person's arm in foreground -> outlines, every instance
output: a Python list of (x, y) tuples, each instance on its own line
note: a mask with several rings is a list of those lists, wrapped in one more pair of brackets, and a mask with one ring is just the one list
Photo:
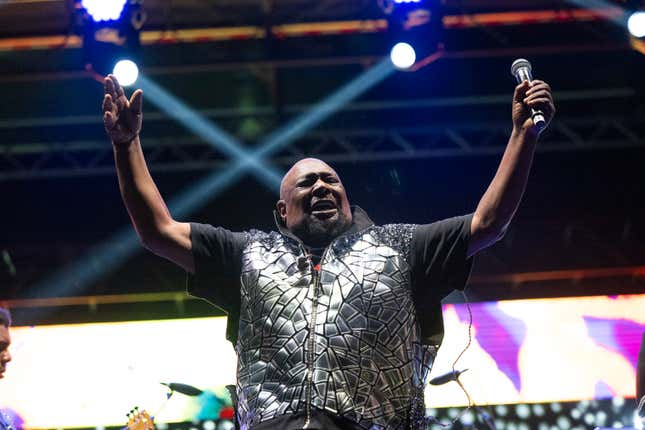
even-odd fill
[(141, 90), (136, 90), (128, 101), (121, 86), (113, 75), (109, 75), (105, 80), (104, 96), (102, 109), (105, 129), (112, 142), (121, 195), (136, 231), (142, 244), (154, 253), (170, 260), (192, 273), (194, 269), (194, 259), (191, 251), (190, 224), (174, 221), (149, 172), (143, 154), (139, 137), (142, 123), (142, 110), (143, 94)]
[(481, 199), (473, 216), (471, 227), (471, 235), (468, 248), (468, 256), (471, 256), (494, 243), (502, 237), (507, 229), (520, 203), (526, 184), (539, 135), (538, 129), (531, 118), (531, 108), (542, 111), (548, 125), (555, 112), (550, 86), (541, 80), (533, 80), (530, 84), (526, 81), (518, 85), (515, 89), (512, 105), (513, 130), (502, 159), (495, 176)]

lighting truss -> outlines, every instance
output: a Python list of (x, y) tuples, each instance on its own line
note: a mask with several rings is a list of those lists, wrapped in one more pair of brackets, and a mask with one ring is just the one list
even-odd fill
[[(503, 153), (510, 130), (510, 121), (495, 122), (482, 122), (468, 121), (451, 124), (421, 125), (410, 126), (394, 125), (319, 128), (306, 133), (295, 143), (284, 148), (270, 157), (271, 163), (288, 165), (303, 157), (314, 155), (333, 163), (352, 162), (372, 162), (383, 160), (476, 156)], [(113, 174), (114, 170), (111, 146), (103, 140), (88, 139), (63, 142), (21, 142), (5, 145), (0, 153), (0, 180), (32, 179), (48, 177), (68, 177)], [(557, 117), (550, 126), (537, 150), (543, 152), (645, 147), (645, 118), (636, 115), (631, 117), (604, 115), (600, 117)], [(217, 169), (229, 166), (231, 161), (219, 150), (197, 137), (186, 134), (168, 137), (146, 137), (144, 144), (148, 164), (151, 170), (159, 172), (173, 172)], [(451, 98), (440, 100), (418, 100), (411, 106), (388, 101), (348, 104), (343, 111), (371, 111), (449, 106), (476, 102), (463, 99)], [(630, 97), (631, 89), (619, 88), (615, 89), (598, 89), (588, 93), (569, 92), (559, 95), (559, 101), (570, 99), (592, 98), (600, 96)], [(0, 128), (44, 126), (43, 119), (32, 122), (0, 123)], [(234, 112), (227, 109), (226, 116), (260, 115), (269, 114), (271, 110), (260, 108), (256, 111)], [(72, 118), (66, 117), (66, 124), (85, 124), (96, 119), (80, 116)], [(487, 96), (489, 104), (507, 103), (507, 94)], [(168, 121), (164, 115), (152, 113), (146, 116), (146, 122)], [(219, 118), (221, 111), (199, 111), (206, 117)], [(304, 108), (286, 106), (287, 111), (296, 112)], [(59, 119), (51, 118), (44, 121), (60, 123)]]

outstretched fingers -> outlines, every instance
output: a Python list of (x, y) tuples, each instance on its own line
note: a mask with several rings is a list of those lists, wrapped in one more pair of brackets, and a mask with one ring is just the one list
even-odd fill
[(115, 83), (114, 79), (115, 79), (112, 75), (108, 75), (104, 80), (104, 93), (110, 95), (113, 101), (116, 101), (117, 97), (117, 95)]
[(117, 78), (113, 74), (109, 74), (106, 78), (106, 91), (110, 91), (109, 92), (118, 110), (118, 112), (128, 107), (128, 101), (123, 89), (119, 83)]
[(117, 120), (117, 114), (116, 107), (114, 103), (110, 94), (105, 94), (103, 101), (102, 107), (103, 115), (103, 119), (104, 125), (108, 130), (113, 128)]
[(132, 95), (129, 102), (132, 112), (136, 115), (140, 115), (142, 111), (143, 96), (143, 92), (141, 89), (137, 89)]
[(109, 112), (113, 112), (114, 108), (114, 105), (112, 101), (112, 98), (109, 93), (108, 95), (107, 92), (104, 96), (102, 103), (102, 112), (104, 113)]

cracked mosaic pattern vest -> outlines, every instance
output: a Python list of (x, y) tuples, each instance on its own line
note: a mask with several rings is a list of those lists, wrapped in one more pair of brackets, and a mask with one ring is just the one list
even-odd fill
[(399, 429), (422, 428), (424, 421), (423, 388), (436, 353), (436, 347), (422, 344), (410, 287), (409, 255), (414, 225), (370, 226), (359, 232), (338, 238), (326, 249), (318, 266), (313, 267), (300, 243), (279, 233), (251, 232), (243, 256), (241, 311), (236, 349), (238, 356), (238, 416), (242, 430), (283, 415), (301, 411), (309, 418), (314, 407), (339, 415), (366, 429)]

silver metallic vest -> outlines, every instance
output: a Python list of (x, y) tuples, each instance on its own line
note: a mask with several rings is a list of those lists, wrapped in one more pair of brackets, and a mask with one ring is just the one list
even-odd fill
[(425, 410), (423, 394), (426, 379), (436, 354), (436, 347), (422, 344), (410, 287), (409, 254), (414, 225), (370, 226), (359, 232), (338, 238), (325, 250), (319, 267), (313, 267), (300, 243), (281, 234), (252, 231), (243, 255), (241, 309), (236, 349), (238, 356), (238, 417), (243, 430), (281, 415), (301, 412), (310, 418), (313, 407), (339, 415), (366, 429), (414, 429), (423, 427)]

